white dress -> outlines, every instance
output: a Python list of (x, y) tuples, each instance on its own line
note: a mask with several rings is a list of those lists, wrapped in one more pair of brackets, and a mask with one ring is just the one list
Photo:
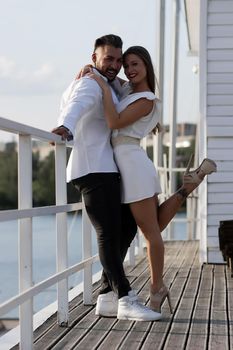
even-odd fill
[[(121, 175), (122, 185), (122, 203), (129, 203), (138, 201), (152, 197), (156, 194), (162, 193), (157, 173), (153, 163), (148, 157), (143, 148), (138, 144), (133, 144), (121, 143), (114, 146), (114, 156)], [(128, 105), (141, 98), (146, 98), (155, 102), (154, 107), (149, 115), (141, 118), (134, 123), (124, 128), (117, 130), (113, 130), (112, 139), (117, 138), (119, 135), (126, 136), (137, 139), (141, 139), (150, 133), (159, 121), (160, 107), (161, 103), (152, 92), (144, 92), (131, 94), (123, 98), (116, 106), (119, 113), (125, 109)]]

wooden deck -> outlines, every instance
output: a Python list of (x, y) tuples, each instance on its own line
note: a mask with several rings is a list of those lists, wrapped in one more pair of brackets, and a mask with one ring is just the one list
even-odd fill
[[(230, 276), (230, 272), (225, 265), (200, 265), (198, 259), (198, 243), (193, 241), (187, 242), (166, 242), (166, 246), (164, 277), (165, 283), (170, 287), (174, 311), (170, 316), (167, 301), (162, 307), (163, 319), (156, 322), (143, 322), (119, 321), (115, 318), (103, 318), (95, 316), (95, 305), (85, 307), (82, 303), (82, 296), (78, 297), (70, 303), (70, 323), (68, 328), (59, 327), (56, 322), (56, 315), (53, 316), (34, 333), (34, 349), (39, 350), (51, 349), (62, 350), (69, 349), (88, 350), (98, 349), (105, 350), (119, 349), (132, 350), (141, 349), (145, 350), (170, 349), (207, 349), (214, 350), (233, 349), (233, 280)], [(136, 289), (141, 299), (148, 303), (149, 275), (146, 258), (138, 263), (134, 269), (127, 269), (127, 275), (132, 284), (132, 288)], [(94, 302), (98, 294), (98, 285), (95, 285)]]

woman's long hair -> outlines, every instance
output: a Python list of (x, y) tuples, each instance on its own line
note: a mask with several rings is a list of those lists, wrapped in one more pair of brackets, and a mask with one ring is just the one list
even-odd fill
[[(152, 62), (151, 57), (149, 53), (144, 47), (140, 46), (133, 46), (131, 47), (130, 47), (124, 52), (123, 57), (123, 65), (127, 55), (132, 54), (134, 54), (141, 58), (145, 65), (147, 73), (147, 79), (148, 85), (150, 89), (154, 94), (157, 87), (159, 90), (158, 84), (156, 79)], [(160, 123), (158, 123), (152, 131), (155, 134), (162, 131), (162, 127)]]
[(131, 47), (130, 47), (124, 52), (123, 57), (123, 65), (127, 55), (132, 54), (134, 54), (141, 58), (145, 65), (147, 73), (147, 81), (150, 89), (154, 94), (157, 82), (155, 76), (154, 70), (151, 58), (149, 53), (144, 47), (140, 46), (133, 46)]

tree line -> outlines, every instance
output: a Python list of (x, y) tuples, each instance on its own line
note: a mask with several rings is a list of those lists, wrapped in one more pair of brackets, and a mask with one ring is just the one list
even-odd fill
[[(32, 153), (32, 166), (33, 206), (46, 206), (55, 204), (55, 161), (54, 152), (51, 148), (51, 152), (42, 160), (38, 151)], [(18, 181), (17, 164), (18, 160), (17, 149), (17, 142), (10, 142), (5, 144), (5, 149), (0, 152), (0, 210), (13, 209), (18, 209)], [(67, 184), (67, 191), (68, 203), (80, 201), (80, 195), (72, 184)], [(69, 148), (66, 152), (70, 152)]]

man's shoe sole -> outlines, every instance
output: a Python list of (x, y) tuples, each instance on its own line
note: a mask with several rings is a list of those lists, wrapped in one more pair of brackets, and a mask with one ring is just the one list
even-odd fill
[(163, 315), (159, 316), (159, 317), (155, 319), (156, 318), (146, 319), (138, 318), (134, 318), (126, 316), (124, 316), (118, 317), (117, 315), (117, 319), (122, 320), (137, 321), (139, 321), (144, 322), (142, 321), (148, 322), (161, 320), (162, 316)]
[(104, 317), (117, 317), (117, 314), (112, 313), (112, 314), (97, 313), (96, 311), (95, 315), (97, 316)]

